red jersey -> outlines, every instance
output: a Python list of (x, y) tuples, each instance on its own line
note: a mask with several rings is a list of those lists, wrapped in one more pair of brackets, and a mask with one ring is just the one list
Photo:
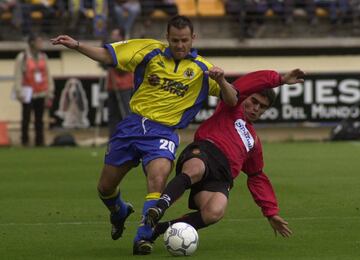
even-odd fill
[(114, 68), (110, 68), (108, 69), (107, 80), (107, 89), (110, 90), (128, 90), (133, 88), (134, 82), (133, 84), (134, 78), (134, 74), (131, 72), (120, 71)]
[(222, 100), (218, 105), (213, 115), (199, 126), (195, 134), (195, 140), (208, 140), (214, 143), (224, 154), (228, 158), (233, 178), (237, 177), (241, 171), (245, 172), (248, 176), (248, 187), (255, 201), (262, 209), (264, 216), (272, 216), (277, 214), (279, 210), (274, 192), (270, 182), (267, 177), (263, 172), (263, 164), (262, 148), (260, 140), (256, 134), (253, 124), (245, 118), (243, 108), (241, 105), (242, 101), (251, 94), (259, 92), (267, 88), (273, 88), (281, 85), (281, 75), (274, 71), (264, 70), (247, 74), (239, 78), (233, 82), (233, 86), (239, 91), (240, 95), (238, 103), (235, 107), (227, 106)]
[(24, 86), (28, 86), (32, 87), (34, 93), (39, 93), (47, 91), (48, 87), (48, 75), (45, 55), (42, 53), (39, 54), (39, 59), (35, 60), (32, 56), (28, 55), (25, 52), (25, 68), (22, 85)]

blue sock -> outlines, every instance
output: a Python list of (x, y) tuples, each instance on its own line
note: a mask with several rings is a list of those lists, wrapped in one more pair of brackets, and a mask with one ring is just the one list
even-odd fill
[(107, 196), (102, 196), (100, 193), (99, 196), (105, 205), (110, 211), (110, 212), (114, 214), (118, 214), (119, 219), (120, 218), (124, 218), (127, 214), (128, 213), (127, 204), (123, 201), (121, 199), (120, 192), (117, 190), (113, 195)]
[(160, 197), (160, 193), (149, 193), (146, 197), (146, 201), (145, 201), (143, 206), (141, 222), (137, 230), (137, 233), (134, 240), (135, 242), (144, 239), (149, 241), (152, 236), (153, 231), (152, 229), (149, 225), (145, 225), (144, 222), (144, 218), (145, 214), (150, 207), (155, 207), (159, 197)]

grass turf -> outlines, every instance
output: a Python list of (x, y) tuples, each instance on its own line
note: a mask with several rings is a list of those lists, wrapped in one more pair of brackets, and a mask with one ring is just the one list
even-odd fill
[[(200, 259), (358, 259), (360, 255), (360, 144), (355, 142), (337, 143), (291, 142), (264, 144), (265, 171), (272, 181), (280, 204), (281, 214), (287, 221), (295, 234), (289, 239), (275, 237), (269, 225), (252, 199), (246, 187), (246, 177), (242, 175), (235, 181), (235, 186), (230, 195), (229, 205), (225, 218), (215, 225), (200, 231), (200, 246), (192, 258)], [(145, 193), (145, 180), (140, 167), (129, 173), (123, 184), (123, 197), (134, 204), (136, 211), (129, 219), (123, 238), (117, 241), (112, 241), (109, 233), (108, 214), (105, 208), (97, 197), (96, 186), (103, 159), (104, 148), (46, 148), (42, 149), (2, 148), (0, 154), (0, 259), (132, 259), (132, 242), (136, 229)], [(174, 217), (186, 212), (186, 195), (167, 212), (164, 219)], [(135, 258), (158, 259), (169, 257), (159, 237), (152, 255)]]

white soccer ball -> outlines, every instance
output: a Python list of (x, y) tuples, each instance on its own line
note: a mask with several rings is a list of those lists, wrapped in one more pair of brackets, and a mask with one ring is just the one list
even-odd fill
[(198, 234), (196, 230), (190, 225), (183, 222), (179, 222), (172, 225), (168, 228), (164, 234), (164, 238), (165, 246), (169, 253), (175, 256), (189, 256), (193, 254), (196, 250), (198, 246)]

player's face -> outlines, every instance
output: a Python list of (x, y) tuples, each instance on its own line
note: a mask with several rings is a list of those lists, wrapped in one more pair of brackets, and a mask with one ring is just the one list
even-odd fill
[(244, 112), (245, 116), (248, 121), (253, 122), (259, 119), (262, 114), (269, 108), (270, 104), (268, 98), (257, 93), (251, 95), (244, 100), (242, 104), (244, 108)]
[(33, 48), (36, 50), (41, 50), (43, 47), (43, 39), (40, 37), (36, 37), (34, 41), (32, 43)]
[(123, 38), (119, 30), (117, 29), (116, 29), (112, 31), (110, 37), (111, 41), (122, 41), (123, 39)]
[(190, 52), (195, 35), (191, 33), (190, 27), (186, 27), (181, 29), (171, 26), (167, 35), (167, 39), (169, 44), (169, 47), (175, 60), (179, 60), (184, 59), (189, 52)]

